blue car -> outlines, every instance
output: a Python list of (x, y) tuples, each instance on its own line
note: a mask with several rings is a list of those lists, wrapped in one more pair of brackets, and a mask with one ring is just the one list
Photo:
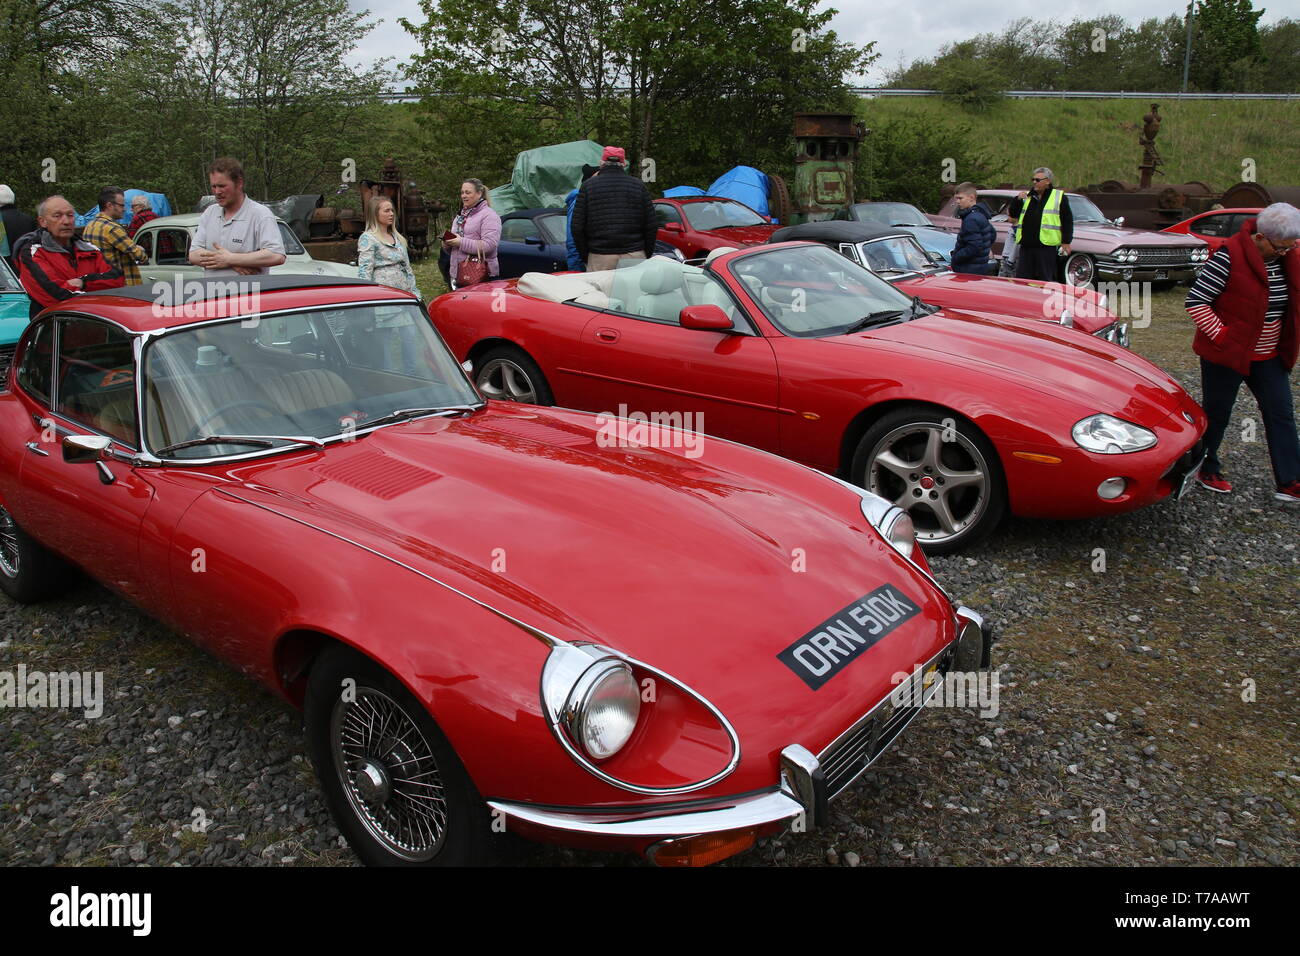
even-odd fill
[[(554, 273), (568, 271), (566, 243), (567, 234), (565, 209), (559, 208), (538, 208), (513, 212), (502, 216), (502, 232), (497, 254), (501, 279), (517, 278), (528, 272)], [(445, 281), (450, 289), (450, 257), (444, 246), (439, 255), (439, 267)], [(681, 254), (667, 243), (657, 241), (655, 254), (681, 260)]]
[(5, 260), (0, 257), (0, 388), (4, 387), (17, 342), (29, 323), (31, 301)]
[[(563, 208), (540, 208), (515, 211), (502, 216), (502, 231), (497, 253), (501, 279), (516, 278), (527, 272), (553, 273), (567, 270), (566, 235), (566, 217)], [(450, 258), (445, 246), (440, 252), (439, 267), (445, 280), (450, 288)]]
[(956, 243), (955, 235), (936, 226), (918, 209), (911, 204), (899, 202), (860, 202), (837, 210), (832, 219), (875, 223), (910, 233), (927, 252), (945, 264), (950, 264), (952, 253)]

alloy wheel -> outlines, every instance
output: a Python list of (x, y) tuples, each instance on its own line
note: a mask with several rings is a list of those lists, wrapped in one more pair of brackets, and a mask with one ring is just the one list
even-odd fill
[(488, 399), (510, 401), (529, 404), (537, 404), (537, 389), (526, 371), (518, 364), (506, 358), (497, 358), (489, 361), (480, 369), (476, 378), (476, 383), (481, 393)]
[(910, 513), (916, 528), (918, 539), (924, 543), (940, 543), (961, 535), (978, 523), (989, 506), (989, 468), (978, 448), (957, 429), (934, 423), (913, 423), (898, 427), (883, 437), (872, 451), (866, 477), (866, 487)]

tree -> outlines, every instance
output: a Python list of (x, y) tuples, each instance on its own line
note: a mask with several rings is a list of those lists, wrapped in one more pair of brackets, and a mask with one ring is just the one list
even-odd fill
[(969, 127), (953, 124), (937, 124), (928, 118), (912, 115), (904, 115), (878, 124), (867, 138), (859, 152), (855, 180), (859, 185), (858, 199), (886, 199), (909, 202), (924, 210), (938, 210), (940, 203), (940, 172), (955, 163), (955, 181), (967, 180), (980, 184), (990, 182), (994, 169), (985, 154), (972, 143), (972, 132)]
[(1199, 89), (1209, 91), (1240, 89), (1243, 76), (1262, 53), (1258, 22), (1264, 11), (1253, 11), (1251, 0), (1200, 0), (1197, 4), (1195, 29), (1190, 77)]
[[(482, 171), (487, 156), (496, 156), (499, 175), (505, 174), (500, 158), (532, 146), (586, 137), (627, 146), (635, 170), (642, 158), (654, 159), (659, 177), (679, 182), (713, 178), (733, 157), (770, 162), (775, 149), (788, 164), (791, 113), (808, 108), (849, 108), (845, 75), (860, 73), (876, 58), (870, 47), (847, 44), (825, 28), (835, 11), (816, 12), (817, 0), (598, 0), (575, 6), (552, 0), (420, 0), (425, 22), (401, 21), (425, 49), (407, 68), (424, 96), (426, 127), (448, 153), (478, 158)], [(464, 138), (477, 144), (473, 152), (462, 149)], [(467, 133), (456, 138), (457, 118)]]

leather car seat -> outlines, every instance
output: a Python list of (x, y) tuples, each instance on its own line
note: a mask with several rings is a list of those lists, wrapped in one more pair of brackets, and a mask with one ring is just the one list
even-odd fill
[(262, 386), (270, 399), (270, 404), (291, 415), (297, 412), (318, 409), (342, 403), (352, 402), (355, 398), (354, 392), (338, 374), (327, 369), (305, 369), (290, 372), (262, 381)]
[(637, 315), (677, 324), (680, 312), (688, 303), (682, 288), (683, 274), (681, 265), (660, 256), (646, 261), (639, 269), (638, 285), (642, 294), (637, 298), (633, 311)]

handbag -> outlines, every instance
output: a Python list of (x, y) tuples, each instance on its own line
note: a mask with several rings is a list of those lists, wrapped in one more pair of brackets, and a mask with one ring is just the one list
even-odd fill
[(455, 279), (457, 288), (472, 285), (486, 280), (488, 276), (488, 264), (481, 254), (474, 254), (463, 260), (457, 268)]

